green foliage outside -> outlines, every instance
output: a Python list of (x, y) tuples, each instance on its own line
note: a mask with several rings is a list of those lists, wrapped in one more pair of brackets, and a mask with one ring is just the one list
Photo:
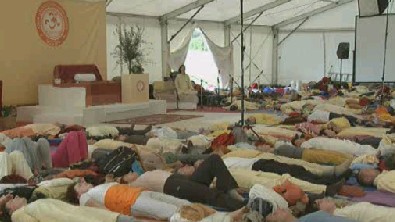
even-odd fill
[(191, 41), (189, 46), (189, 50), (195, 51), (208, 52), (209, 50), (209, 49), (205, 41), (204, 37), (202, 33), (199, 29), (197, 29), (193, 32)]

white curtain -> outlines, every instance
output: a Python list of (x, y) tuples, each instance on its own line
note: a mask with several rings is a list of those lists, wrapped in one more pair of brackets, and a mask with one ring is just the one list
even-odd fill
[(184, 38), (181, 44), (175, 51), (171, 52), (170, 53), (168, 63), (171, 69), (174, 70), (178, 70), (181, 65), (183, 65), (186, 59), (188, 52), (189, 46), (192, 36), (193, 30), (194, 32), (194, 27), (191, 28), (191, 29)]
[(223, 87), (225, 88), (229, 86), (231, 75), (232, 77), (234, 73), (233, 52), (233, 48), (232, 46), (222, 47), (217, 45), (212, 41), (210, 39), (204, 31), (202, 30), (203, 33), (206, 39), (208, 45), (213, 55), (214, 60), (219, 70), (219, 76), (221, 80), (222, 86)]

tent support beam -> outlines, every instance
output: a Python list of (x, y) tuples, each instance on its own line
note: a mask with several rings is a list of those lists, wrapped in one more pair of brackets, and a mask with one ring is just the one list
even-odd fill
[[(342, 32), (355, 32), (355, 28), (340, 28), (316, 29), (315, 28), (313, 29), (307, 28), (309, 29), (299, 29), (294, 32), (297, 33), (319, 33)], [(278, 32), (283, 33), (288, 33), (292, 31), (293, 30), (287, 29), (282, 29)]]
[(340, 6), (354, 1), (355, 0), (340, 0), (337, 2), (328, 4), (328, 5), (318, 8), (314, 10), (300, 15), (283, 21), (273, 26), (277, 29), (294, 23), (304, 19), (329, 10), (336, 8)]
[(106, 0), (106, 7), (108, 7), (113, 1), (114, 0)]
[[(120, 17), (139, 18), (157, 20), (161, 17), (157, 16), (152, 16), (142, 15), (127, 13), (123, 13), (107, 12), (106, 15), (109, 16)], [(197, 23), (195, 24), (213, 24), (224, 25), (224, 22), (220, 21), (201, 20), (194, 19), (190, 21)], [(188, 21), (188, 19), (182, 18), (174, 18), (167, 21), (171, 22), (175, 21), (176, 23), (177, 21), (182, 22)], [(271, 26), (254, 24), (251, 26), (258, 27), (267, 28), (271, 28)]]
[(167, 41), (168, 37), (168, 26), (167, 22), (162, 22), (160, 23), (161, 27), (161, 49), (162, 67), (162, 78), (165, 77), (169, 74), (168, 71), (168, 63), (169, 47), (169, 42)]
[(172, 11), (172, 12), (167, 13), (160, 17), (160, 20), (165, 21), (171, 19), (188, 12), (194, 9), (198, 8), (207, 4), (215, 0), (198, 0), (187, 5)]
[[(248, 28), (250, 28), (263, 13), (264, 12), (262, 12), (258, 14), (249, 25), (244, 28), (244, 32), (248, 30)], [(241, 33), (239, 33), (232, 41), (232, 43), (237, 39), (240, 37)]]
[(279, 43), (279, 30), (274, 27), (273, 28), (273, 42), (272, 59), (272, 78), (271, 83), (273, 84), (277, 84), (278, 82), (278, 49)]
[(293, 34), (307, 21), (308, 21), (310, 17), (306, 17), (301, 23), (290, 32), (277, 44), (280, 45)]
[[(286, 3), (290, 2), (292, 0), (276, 0), (276, 1), (269, 3), (257, 8), (252, 10), (245, 13), (243, 13), (243, 18), (246, 19), (260, 13), (262, 13), (266, 11), (274, 8)], [(234, 17), (224, 21), (225, 25), (231, 25), (235, 23), (240, 22), (241, 18), (240, 16), (236, 16)]]
[(224, 46), (228, 46), (230, 45), (231, 31), (231, 26), (227, 25), (225, 25), (224, 28)]

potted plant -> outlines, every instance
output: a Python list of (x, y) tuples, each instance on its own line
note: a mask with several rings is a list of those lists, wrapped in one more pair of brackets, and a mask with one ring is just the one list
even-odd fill
[(16, 107), (14, 106), (2, 106), (4, 107), (0, 107), (1, 112), (0, 113), (0, 129), (1, 131), (11, 129), (16, 127)]
[(115, 48), (113, 55), (117, 60), (117, 64), (121, 66), (121, 71), (125, 63), (129, 73), (130, 74), (141, 74), (145, 71), (142, 65), (145, 61), (145, 57), (146, 55), (143, 50), (143, 45), (148, 43), (143, 39), (144, 28), (137, 26), (132, 26), (128, 27), (119, 25), (116, 30), (119, 40), (119, 44)]
[[(125, 75), (121, 75), (122, 96), (122, 103), (140, 103), (149, 101), (149, 75), (144, 73), (144, 69), (142, 64), (146, 62), (145, 57), (146, 55), (143, 49), (143, 45), (148, 44), (143, 38), (144, 28), (137, 26), (131, 26), (129, 27), (121, 25), (117, 27), (116, 33), (119, 39), (119, 44), (115, 48), (113, 55), (116, 59), (118, 64), (121, 68), (121, 74), (122, 74), (123, 66), (125, 64), (127, 68), (129, 75)], [(131, 75), (129, 74), (142, 74), (140, 75)]]

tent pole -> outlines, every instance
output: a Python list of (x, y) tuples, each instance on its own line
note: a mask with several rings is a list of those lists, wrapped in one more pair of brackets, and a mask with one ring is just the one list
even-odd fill
[[(252, 33), (253, 31), (251, 26), (250, 29), (250, 36), (249, 49), (250, 47), (249, 54), (249, 61), (253, 60), (252, 59), (252, 39), (253, 41)], [(252, 68), (253, 67), (249, 66), (249, 86), (251, 86), (252, 82), (251, 83), (252, 79)]]
[(245, 109), (244, 104), (245, 95), (244, 84), (244, 54), (245, 50), (244, 43), (244, 20), (243, 15), (244, 17), (243, 8), (243, 0), (240, 0), (240, 11), (241, 11), (240, 15), (240, 19), (241, 41), (241, 96), (242, 94), (241, 103), (241, 120), (240, 122), (241, 126), (244, 126), (245, 121), (244, 120)]
[(168, 25), (167, 21), (162, 21), (160, 22), (161, 28), (161, 41), (162, 67), (162, 80), (165, 76), (166, 77), (169, 75), (168, 70), (168, 58), (170, 47), (169, 49), (168, 35)]
[(272, 78), (271, 82), (273, 86), (274, 85), (278, 83), (278, 58), (279, 36), (279, 30), (273, 27), (273, 42), (272, 59)]

